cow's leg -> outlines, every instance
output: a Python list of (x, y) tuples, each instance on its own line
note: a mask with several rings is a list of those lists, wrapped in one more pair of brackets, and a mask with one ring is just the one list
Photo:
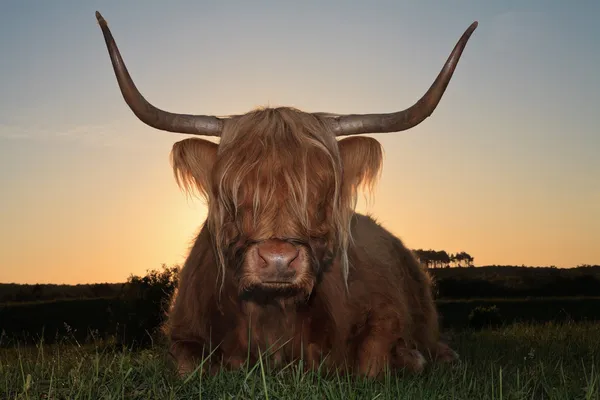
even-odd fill
[(210, 346), (209, 341), (199, 337), (190, 338), (189, 333), (181, 334), (176, 331), (170, 333), (170, 338), (171, 344), (169, 353), (175, 362), (177, 371), (180, 376), (187, 376), (201, 366), (198, 373), (208, 373), (212, 375), (216, 374), (222, 369), (234, 370), (241, 368), (246, 360), (246, 348), (243, 343), (239, 342), (235, 334), (226, 335), (217, 345)]
[(416, 298), (417, 302), (414, 307), (415, 312), (413, 314), (413, 330), (412, 335), (419, 349), (433, 362), (452, 362), (459, 358), (458, 354), (445, 343), (440, 340), (439, 325), (439, 317), (433, 297), (431, 288), (432, 284), (429, 274), (424, 274), (424, 279), (414, 286), (420, 288), (419, 294)]
[[(208, 350), (203, 348), (203, 343), (199, 341), (175, 339), (171, 338), (172, 342), (170, 349), (169, 354), (174, 360), (177, 373), (180, 376), (186, 376), (193, 372), (201, 363), (204, 357), (208, 356), (209, 352)], [(200, 372), (205, 369), (203, 367)]]
[(321, 353), (321, 347), (315, 343), (308, 343), (304, 352), (304, 368), (305, 372), (317, 370), (319, 368), (322, 354)]
[(433, 361), (445, 363), (450, 363), (459, 360), (459, 354), (455, 351), (448, 345), (442, 341), (438, 341), (435, 345), (431, 351), (431, 357)]
[(419, 341), (419, 347), (425, 355), (429, 357), (431, 361), (435, 362), (448, 363), (453, 362), (459, 359), (458, 353), (442, 340), (440, 340), (438, 315), (432, 300), (426, 310), (424, 323), (418, 327), (414, 335)]
[(394, 362), (393, 364), (395, 368), (402, 369), (414, 373), (421, 373), (426, 365), (426, 361), (425, 358), (419, 350), (412, 348), (408, 348), (404, 343), (396, 345), (393, 351)]
[(385, 335), (381, 335), (376, 332), (371, 332), (368, 336), (363, 339), (358, 352), (357, 364), (358, 373), (370, 377), (379, 377), (385, 370), (389, 366), (391, 342)]
[(393, 306), (384, 302), (378, 302), (370, 310), (363, 339), (359, 346), (357, 356), (357, 364), (358, 372), (369, 377), (380, 377), (388, 367), (404, 368), (416, 373), (421, 372), (425, 364), (423, 356), (418, 350), (398, 345), (398, 343), (404, 343), (404, 338), (410, 337), (411, 322), (405, 306), (398, 304)]

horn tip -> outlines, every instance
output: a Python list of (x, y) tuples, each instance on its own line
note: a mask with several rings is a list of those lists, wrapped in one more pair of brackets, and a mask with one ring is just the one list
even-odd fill
[(461, 40), (469, 38), (478, 26), (478, 21), (475, 21), (471, 23), (471, 24), (465, 31), (462, 36)]
[(474, 21), (469, 27), (468, 30), (472, 32), (478, 27), (478, 21)]
[(106, 21), (100, 13), (101, 12), (97, 11), (96, 10), (95, 15), (99, 24), (102, 25), (107, 25)]

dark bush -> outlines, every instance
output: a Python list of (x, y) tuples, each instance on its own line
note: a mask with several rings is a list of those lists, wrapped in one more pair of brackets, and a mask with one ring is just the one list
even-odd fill
[(133, 348), (150, 346), (160, 335), (160, 328), (165, 320), (167, 307), (178, 283), (179, 267), (167, 268), (164, 264), (161, 270), (152, 270), (142, 277), (132, 275), (122, 287), (118, 295), (106, 298), (46, 301), (6, 304), (0, 305), (0, 334), (4, 339), (0, 340), (0, 346), (10, 345), (7, 340), (12, 343), (16, 340), (22, 343), (32, 344), (41, 340), (48, 344), (66, 340), (74, 340), (80, 343), (101, 339), (115, 339), (116, 345)]
[(160, 328), (165, 320), (169, 302), (178, 284), (179, 267), (168, 267), (163, 265), (161, 271), (154, 270), (150, 271), (143, 277), (135, 276), (130, 276), (119, 297), (119, 309), (114, 311), (114, 321), (117, 327), (117, 344), (129, 347), (146, 347), (152, 344), (154, 340), (160, 337)]
[(485, 328), (492, 328), (500, 326), (502, 323), (502, 319), (499, 310), (496, 305), (492, 305), (488, 306), (477, 306), (470, 312), (468, 317), (469, 325), (472, 328), (478, 329)]

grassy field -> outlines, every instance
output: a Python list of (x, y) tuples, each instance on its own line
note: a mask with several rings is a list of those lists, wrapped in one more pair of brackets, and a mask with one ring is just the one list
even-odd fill
[(489, 399), (600, 399), (600, 323), (572, 323), (536, 325), (515, 324), (501, 329), (449, 333), (449, 341), (461, 355), (461, 361), (453, 366), (432, 366), (419, 376), (400, 374), (378, 382), (301, 372), (298, 368), (290, 367), (281, 372), (270, 373), (260, 364), (251, 369), (232, 373), (223, 373), (214, 377), (196, 374), (185, 380), (178, 379), (166, 363), (162, 349), (133, 352), (109, 351), (101, 344), (81, 345), (71, 342), (46, 346), (20, 348), (17, 343), (11, 348), (0, 350), (0, 399), (260, 399)]

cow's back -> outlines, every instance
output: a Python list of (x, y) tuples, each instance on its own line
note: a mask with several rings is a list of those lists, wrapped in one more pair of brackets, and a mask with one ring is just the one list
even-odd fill
[(412, 252), (405, 246), (403, 242), (369, 216), (356, 213), (351, 224), (353, 241), (349, 255), (353, 268), (351, 266), (351, 273), (361, 275), (361, 271), (365, 269), (370, 270), (369, 266), (376, 267), (372, 269), (382, 273), (402, 279), (407, 274), (414, 279), (421, 280), (425, 275), (424, 270)]
[(415, 336), (422, 336), (426, 331), (428, 337), (415, 337), (415, 341), (423, 341), (424, 346), (437, 339), (437, 313), (431, 291), (431, 278), (412, 252), (403, 243), (400, 239), (392, 234), (368, 215), (355, 214), (352, 224), (353, 241), (349, 250), (350, 271), (349, 278), (349, 294), (355, 307), (363, 307), (363, 312), (368, 314), (372, 308), (387, 307), (394, 309), (402, 318), (404, 323), (411, 326)]

